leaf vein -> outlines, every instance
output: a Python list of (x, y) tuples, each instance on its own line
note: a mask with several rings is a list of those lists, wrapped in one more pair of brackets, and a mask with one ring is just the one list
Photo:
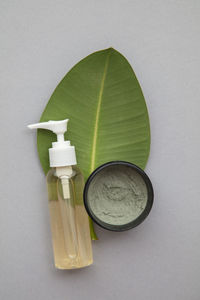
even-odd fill
[(99, 119), (101, 106), (103, 93), (106, 76), (108, 67), (109, 59), (111, 51), (109, 51), (105, 63), (104, 70), (100, 86), (99, 94), (98, 99), (96, 114), (94, 130), (94, 134), (93, 138), (92, 147), (91, 166), (90, 172), (92, 172), (93, 171), (95, 166), (96, 148), (97, 142), (97, 138), (99, 123)]

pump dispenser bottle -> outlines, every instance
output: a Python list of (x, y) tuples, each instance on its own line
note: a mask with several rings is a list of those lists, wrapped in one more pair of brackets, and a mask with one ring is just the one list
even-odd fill
[(83, 203), (83, 197), (84, 179), (82, 173), (76, 165), (77, 164), (74, 146), (70, 146), (70, 141), (64, 141), (64, 133), (66, 132), (68, 119), (60, 121), (51, 121), (29, 125), (29, 129), (36, 129), (38, 128), (50, 130), (57, 135), (57, 142), (52, 143), (52, 148), (49, 149), (49, 159), (51, 168), (47, 175), (47, 180), (51, 226), (55, 267), (61, 269), (71, 269), (84, 267), (89, 265), (93, 262), (91, 242), (88, 216)]

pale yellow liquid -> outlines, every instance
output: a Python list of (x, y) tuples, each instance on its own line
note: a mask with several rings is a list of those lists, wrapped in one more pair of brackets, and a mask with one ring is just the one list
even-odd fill
[(54, 260), (56, 268), (63, 269), (71, 269), (84, 267), (90, 265), (93, 261), (92, 250), (88, 217), (83, 202), (83, 196), (84, 180), (81, 173), (77, 167), (73, 167), (74, 174), (69, 182), (70, 199), (64, 199), (62, 191), (62, 185), (60, 179), (55, 174), (55, 168), (52, 168), (47, 175), (47, 180), (49, 200), (49, 205), (51, 224), (52, 237), (54, 254)]

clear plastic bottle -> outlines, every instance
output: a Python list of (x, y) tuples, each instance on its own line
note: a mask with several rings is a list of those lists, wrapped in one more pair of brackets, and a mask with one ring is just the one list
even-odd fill
[(85, 209), (83, 201), (83, 197), (84, 179), (82, 174), (77, 166), (75, 147), (71, 145), (70, 141), (65, 141), (64, 134), (67, 130), (67, 125), (68, 119), (64, 120), (58, 121), (51, 121), (33, 124), (28, 126), (31, 129), (38, 129), (38, 128), (50, 130), (57, 135), (57, 141), (52, 143), (52, 148), (49, 148), (49, 160), (51, 168), (47, 175), (48, 194), (52, 236), (54, 253), (55, 266), (60, 269), (71, 269), (84, 267), (92, 264), (93, 260), (88, 216)]
[(72, 174), (69, 179), (69, 186), (66, 187), (66, 191), (69, 195), (65, 195), (63, 179), (62, 176), (58, 177), (57, 175), (56, 168), (51, 168), (47, 175), (47, 181), (49, 201), (49, 205), (51, 224), (52, 237), (53, 245), (55, 266), (60, 269), (69, 269), (85, 267), (92, 264), (93, 260), (89, 224), (88, 217), (83, 202), (83, 197), (84, 179), (82, 174), (77, 166), (72, 166)]

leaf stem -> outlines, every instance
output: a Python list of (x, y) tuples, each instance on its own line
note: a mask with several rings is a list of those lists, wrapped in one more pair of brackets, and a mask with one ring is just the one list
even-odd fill
[(91, 239), (94, 240), (98, 240), (98, 238), (95, 232), (93, 223), (90, 217), (89, 216), (89, 221), (90, 231)]

